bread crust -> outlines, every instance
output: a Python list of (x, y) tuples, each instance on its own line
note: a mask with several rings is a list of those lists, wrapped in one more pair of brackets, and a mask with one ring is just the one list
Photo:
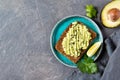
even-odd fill
[[(69, 30), (72, 26), (72, 24), (70, 24), (67, 29), (63, 32), (60, 38), (56, 44), (55, 47), (56, 50), (65, 56), (72, 61), (72, 62), (77, 63), (77, 62), (83, 55), (86, 51), (86, 49), (82, 50), (80, 54), (81, 55), (76, 58), (69, 55), (66, 55), (66, 54), (63, 49), (62, 44), (62, 40), (63, 42), (64, 37), (66, 37), (66, 35)], [(89, 45), (96, 36), (96, 33), (90, 29), (88, 27), (88, 30), (91, 34), (92, 39), (89, 41)], [(83, 23), (79, 22), (77, 23), (80, 24), (85, 25)]]

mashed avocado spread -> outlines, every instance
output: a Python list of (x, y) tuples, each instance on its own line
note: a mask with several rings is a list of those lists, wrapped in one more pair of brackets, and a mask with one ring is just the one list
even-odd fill
[(89, 42), (92, 37), (91, 38), (91, 33), (89, 32), (87, 27), (83, 24), (82, 23), (78, 23), (77, 21), (73, 22), (72, 21), (72, 26), (73, 27), (69, 28), (69, 30), (66, 35), (67, 36), (63, 39), (62, 43), (63, 49), (66, 54), (67, 55), (72, 56), (76, 58), (76, 57), (80, 56), (81, 51), (85, 49), (87, 49), (88, 45), (89, 47)]

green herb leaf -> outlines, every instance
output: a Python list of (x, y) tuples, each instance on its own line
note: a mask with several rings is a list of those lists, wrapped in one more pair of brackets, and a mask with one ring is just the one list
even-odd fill
[(87, 17), (92, 18), (97, 17), (97, 11), (93, 5), (86, 5), (86, 16), (89, 16)]
[(92, 73), (96, 73), (98, 70), (96, 63), (95, 64), (93, 59), (86, 56), (84, 56), (82, 61), (81, 59), (77, 64), (77, 66), (81, 72), (92, 74)]

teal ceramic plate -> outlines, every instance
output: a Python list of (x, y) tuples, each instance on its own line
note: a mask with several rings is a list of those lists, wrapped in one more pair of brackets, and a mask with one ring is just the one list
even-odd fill
[[(55, 46), (61, 35), (72, 22), (77, 21), (84, 23), (86, 26), (97, 33), (97, 37), (95, 38), (91, 44), (91, 45), (96, 42), (99, 41), (101, 41), (103, 44), (103, 37), (101, 32), (98, 26), (95, 22), (88, 18), (87, 17), (78, 15), (79, 16), (73, 15), (75, 16), (71, 16), (61, 19), (63, 20), (58, 21), (54, 27), (51, 33), (50, 39), (50, 43), (51, 49), (54, 55), (58, 60), (59, 61), (65, 65), (71, 67), (76, 68), (77, 67), (76, 64), (71, 61), (63, 55), (58, 52), (55, 48)], [(102, 45), (97, 52), (92, 58), (95, 60), (97, 59), (101, 52), (102, 48)]]

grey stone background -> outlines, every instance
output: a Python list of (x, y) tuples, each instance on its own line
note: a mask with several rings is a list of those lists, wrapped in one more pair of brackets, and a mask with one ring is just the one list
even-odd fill
[(98, 11), (99, 11), (98, 18), (95, 20), (98, 24), (103, 33), (105, 39), (108, 35), (109, 35), (114, 31), (115, 31), (120, 28), (111, 29), (105, 28), (101, 25), (99, 17), (100, 16), (100, 12), (104, 5), (110, 1), (112, 0), (0, 0), (0, 80), (64, 80), (64, 79), (73, 69), (65, 66), (59, 62), (57, 60), (53, 55), (50, 49), (50, 45), (49, 40), (51, 31), (56, 22), (64, 17), (77, 14), (78, 15), (85, 15), (85, 5), (88, 4), (92, 4), (97, 7)]

